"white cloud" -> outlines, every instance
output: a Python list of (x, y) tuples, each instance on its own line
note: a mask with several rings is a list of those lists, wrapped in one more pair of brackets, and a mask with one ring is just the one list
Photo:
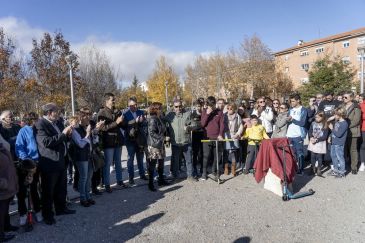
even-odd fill
[(158, 60), (161, 55), (165, 56), (169, 64), (173, 66), (174, 69), (181, 77), (184, 73), (185, 67), (193, 62), (197, 54), (190, 51), (173, 52), (148, 43), (140, 42), (128, 42), (106, 41), (101, 41), (94, 38), (89, 38), (86, 42), (73, 45), (76, 51), (81, 49), (82, 45), (88, 45), (92, 44), (101, 50), (103, 50), (110, 59), (113, 65), (121, 74), (124, 80), (128, 81), (132, 80), (134, 73), (141, 82), (145, 82), (155, 66), (156, 60)]
[[(184, 70), (187, 65), (193, 63), (195, 57), (200, 53), (195, 53), (191, 51), (171, 51), (149, 43), (139, 42), (122, 42), (105, 40), (101, 38), (91, 36), (85, 39), (85, 41), (78, 43), (71, 43), (72, 49), (77, 53), (83, 46), (92, 44), (104, 51), (110, 59), (112, 64), (119, 72), (122, 76), (123, 80), (127, 81), (124, 85), (133, 78), (134, 73), (141, 82), (145, 82), (152, 71), (155, 65), (156, 60), (162, 55), (166, 57), (169, 64), (171, 64), (181, 78), (184, 74)], [(44, 32), (49, 31), (44, 29), (31, 26), (24, 20), (13, 17), (0, 18), (0, 27), (4, 28), (5, 32), (15, 39), (17, 43), (25, 52), (29, 52), (32, 47), (32, 39), (38, 39), (42, 38)], [(200, 54), (209, 55), (209, 52)]]
[(30, 26), (26, 21), (13, 17), (3, 17), (5, 18), (0, 18), (0, 27), (2, 27), (7, 35), (8, 35), (15, 41), (18, 46), (26, 52), (30, 51), (32, 47), (32, 39), (40, 39), (43, 35), (43, 34), (46, 30), (43, 29)]

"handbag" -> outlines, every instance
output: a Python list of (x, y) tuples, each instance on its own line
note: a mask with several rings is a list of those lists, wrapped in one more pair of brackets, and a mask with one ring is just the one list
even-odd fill
[(93, 165), (94, 172), (95, 172), (99, 169), (103, 167), (105, 163), (104, 159), (104, 155), (102, 151), (99, 152), (95, 150), (93, 150), (91, 156), (92, 161)]

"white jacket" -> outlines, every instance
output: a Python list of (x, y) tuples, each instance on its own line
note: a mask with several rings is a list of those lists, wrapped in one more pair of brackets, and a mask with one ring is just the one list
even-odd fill
[[(269, 107), (265, 107), (265, 110), (261, 112), (261, 114), (259, 117), (259, 119), (264, 127), (267, 133), (272, 133), (273, 131), (273, 126), (272, 121), (274, 117), (274, 115), (272, 109)], [(254, 111), (253, 110), (252, 115), (254, 115), (258, 116), (258, 112), (255, 108)]]

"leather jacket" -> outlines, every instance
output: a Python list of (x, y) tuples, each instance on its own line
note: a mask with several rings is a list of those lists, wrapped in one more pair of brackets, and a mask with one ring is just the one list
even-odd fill
[(165, 134), (166, 132), (166, 127), (162, 120), (158, 117), (154, 115), (148, 119), (148, 128), (147, 145), (158, 149), (162, 149), (164, 145)]

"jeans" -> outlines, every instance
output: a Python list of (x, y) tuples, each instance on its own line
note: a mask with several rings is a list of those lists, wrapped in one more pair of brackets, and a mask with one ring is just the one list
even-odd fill
[(332, 162), (334, 167), (334, 171), (343, 175), (345, 174), (345, 166), (344, 149), (344, 145), (331, 145), (331, 154)]
[(131, 142), (127, 142), (126, 145), (127, 150), (128, 154), (128, 159), (127, 163), (129, 178), (132, 179), (134, 178), (134, 158), (135, 156), (137, 160), (137, 164), (140, 176), (143, 177), (145, 176), (145, 172), (144, 168), (143, 163), (144, 152), (140, 149), (136, 143)]
[(297, 161), (298, 159), (299, 161), (299, 157), (303, 156), (304, 158), (304, 148), (303, 144), (304, 142), (302, 137), (294, 137), (292, 138), (290, 137), (288, 138), (290, 143), (293, 147)]
[(172, 174), (174, 177), (178, 177), (179, 175), (180, 162), (182, 159), (183, 154), (186, 162), (187, 173), (187, 177), (192, 176), (192, 159), (191, 161), (192, 152), (191, 145), (187, 144), (183, 145), (172, 145), (172, 149), (171, 166), (171, 170)]
[(121, 182), (122, 180), (122, 173), (121, 158), (122, 152), (121, 147), (118, 147), (114, 148), (108, 148), (104, 149), (105, 163), (103, 169), (103, 177), (105, 186), (110, 186), (110, 167), (113, 161), (114, 161), (116, 174), (116, 178), (117, 182)]
[(90, 161), (77, 161), (76, 164), (78, 168), (79, 172), (79, 178), (78, 187), (80, 194), (80, 200), (84, 201), (90, 199), (91, 199), (90, 193), (91, 185), (91, 178), (93, 173), (93, 169), (92, 164)]

